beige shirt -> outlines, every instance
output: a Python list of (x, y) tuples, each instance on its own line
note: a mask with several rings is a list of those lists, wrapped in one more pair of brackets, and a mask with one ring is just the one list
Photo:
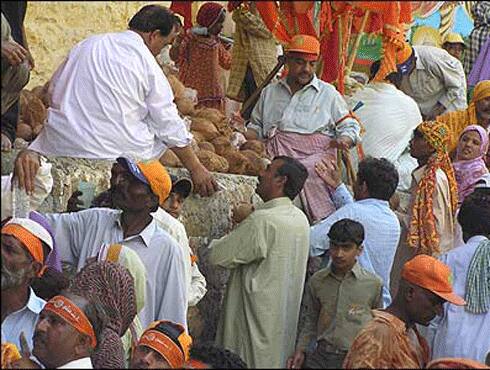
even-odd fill
[[(439, 169), (436, 172), (436, 183), (433, 198), (433, 211), (436, 221), (436, 225), (440, 238), (440, 243), (441, 253), (449, 252), (448, 251), (454, 248), (454, 240), (455, 222), (452, 211), (450, 190), (448, 178), (443, 170)], [(419, 182), (420, 182), (426, 168), (425, 165), (415, 170), (412, 175), (413, 180), (412, 182), (411, 193), (414, 194)]]
[(429, 114), (438, 102), (445, 107), (447, 112), (462, 110), (467, 108), (466, 94), (466, 80), (463, 67), (460, 61), (453, 57), (443, 49), (431, 46), (423, 46), (419, 45), (414, 47), (416, 59), (416, 65), (415, 69), (409, 76), (404, 78), (400, 89), (416, 101), (423, 115)]

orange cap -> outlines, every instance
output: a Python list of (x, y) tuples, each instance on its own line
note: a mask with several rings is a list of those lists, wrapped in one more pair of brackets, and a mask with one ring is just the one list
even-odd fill
[(168, 197), (170, 193), (172, 186), (172, 182), (170, 177), (167, 171), (163, 165), (157, 160), (152, 160), (154, 161), (142, 162), (137, 163), (137, 165), (147, 180), (153, 192), (159, 197), (159, 202), (161, 206)]
[(320, 53), (320, 44), (317, 38), (313, 36), (307, 35), (295, 35), (291, 40), (286, 49), (286, 53), (299, 53), (304, 58), (306, 54), (310, 60), (313, 58), (316, 60)]
[(460, 297), (453, 292), (452, 285), (452, 274), (450, 268), (445, 264), (435, 258), (428, 255), (421, 254), (416, 256), (404, 264), (401, 274), (401, 277), (407, 281), (430, 291), (451, 303), (462, 306), (466, 304), (463, 298)]

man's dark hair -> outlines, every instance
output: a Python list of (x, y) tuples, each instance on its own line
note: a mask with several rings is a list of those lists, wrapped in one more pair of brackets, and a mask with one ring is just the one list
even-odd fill
[(226, 349), (221, 348), (217, 347), (210, 343), (203, 343), (205, 344), (193, 346), (190, 351), (190, 355), (191, 359), (198, 360), (209, 365), (214, 369), (246, 369), (247, 367), (246, 363), (236, 354)]
[(490, 188), (476, 188), (473, 193), (467, 196), (464, 200), (459, 211), (457, 219), (462, 228), (464, 240), (466, 240), (476, 235), (482, 235), (490, 238)]
[(184, 353), (184, 349), (182, 348), (182, 344), (180, 343), (178, 339), (180, 335), (181, 335), (183, 331), (182, 327), (172, 322), (166, 321), (165, 322), (161, 322), (151, 330), (156, 330), (160, 332), (169, 338), (177, 345), (180, 350)]
[(284, 187), (284, 194), (292, 200), (300, 193), (308, 176), (307, 170), (305, 166), (297, 160), (290, 157), (284, 156), (278, 156), (273, 159), (276, 160), (281, 160), (283, 163), (281, 167), (277, 170), (278, 175), (287, 177), (286, 183)]
[[(399, 87), (401, 83), (402, 77), (401, 73), (397, 71), (398, 72), (393, 72), (389, 74), (385, 77), (385, 79), (393, 84), (398, 88)], [(370, 74), (369, 81), (373, 80), (379, 70), (381, 65), (381, 60), (376, 60), (378, 61), (373, 62), (370, 67)]]
[(328, 233), (329, 238), (331, 243), (339, 245), (344, 245), (348, 243), (353, 243), (357, 245), (357, 246), (361, 246), (364, 240), (365, 235), (364, 228), (362, 224), (356, 221), (346, 218), (338, 221), (333, 224), (330, 229)]
[(379, 158), (367, 157), (359, 163), (357, 178), (358, 176), (358, 184), (366, 183), (370, 197), (388, 201), (392, 196), (396, 190), (399, 180), (398, 172), (393, 164), (385, 158)]
[(31, 287), (34, 291), (36, 295), (47, 301), (59, 294), (63, 290), (69, 288), (69, 280), (63, 273), (58, 271), (51, 267), (47, 267), (46, 271), (45, 271), (41, 277), (35, 278), (31, 284)]
[(94, 349), (97, 349), (101, 341), (101, 335), (107, 324), (108, 320), (104, 307), (100, 301), (95, 297), (88, 297), (85, 295), (80, 295), (73, 292), (70, 289), (64, 290), (59, 294), (67, 298), (79, 307), (84, 313), (91, 324), (93, 328), (96, 337), (97, 343), (97, 347)]
[(169, 9), (163, 6), (157, 5), (147, 5), (140, 9), (131, 19), (128, 24), (130, 29), (142, 32), (151, 32), (157, 30), (159, 30), (162, 36), (168, 36), (174, 27), (181, 24), (180, 19)]

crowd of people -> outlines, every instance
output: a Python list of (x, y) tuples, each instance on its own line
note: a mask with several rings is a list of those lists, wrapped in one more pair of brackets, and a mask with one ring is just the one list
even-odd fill
[[(233, 210), (231, 231), (207, 245), (207, 264), (229, 270), (215, 341), (202, 343), (189, 334), (188, 309), (200, 303), (208, 288), (181, 218), (185, 200), (194, 192), (206, 197), (220, 191), (214, 175), (203, 166), (192, 148), (192, 135), (176, 108), (171, 87), (155, 57), (168, 45), (183, 84), (198, 90), (198, 105), (223, 110), (226, 95), (242, 101), (251, 96), (275, 65), (275, 42), (252, 4), (230, 4), (238, 31), (233, 46), (220, 36), (227, 9), (211, 1), (199, 7), (197, 26), (185, 31), (178, 16), (161, 5), (145, 5), (130, 20), (126, 31), (91, 36), (75, 45), (49, 81), (50, 105), (46, 122), (38, 137), (15, 157), (13, 174), (2, 176), (1, 253), (1, 368), (471, 368), (490, 367), (490, 79), (482, 79), (470, 86), (460, 59), (466, 51), (459, 37), (448, 37), (443, 48), (405, 44), (396, 55), (397, 70), (378, 82), (374, 78), (380, 69), (380, 60), (372, 64), (369, 82), (351, 97), (344, 97), (332, 86), (315, 75), (321, 45), (316, 37), (296, 34), (285, 48), (285, 74), (266, 85), (252, 111), (233, 115), (229, 125), (241, 132), (246, 140), (262, 140), (271, 162), (261, 170), (255, 190), (262, 203), (240, 205)], [(112, 161), (110, 186), (83, 209), (79, 191), (72, 193), (65, 212), (40, 214), (37, 210), (53, 187), (49, 158), (58, 156)], [(4, 147), (4, 115), (13, 115), (33, 62), (26, 45), (16, 41), (2, 6), (2, 151)], [(167, 150), (175, 152), (190, 177), (172, 177), (158, 159)], [(345, 183), (340, 158), (355, 154), (357, 165), (350, 184)], [(23, 188), (30, 202), (26, 213), (19, 212), (16, 195)], [(231, 69), (233, 77), (227, 93), (219, 81), (223, 69)], [(476, 2), (475, 13), (490, 15), (490, 2)], [(474, 28), (490, 34), (488, 16)]]

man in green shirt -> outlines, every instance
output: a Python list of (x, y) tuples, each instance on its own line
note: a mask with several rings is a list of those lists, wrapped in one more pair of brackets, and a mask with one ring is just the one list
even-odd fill
[[(294, 369), (305, 368), (340, 368), (353, 340), (365, 323), (372, 319), (371, 309), (382, 307), (382, 281), (380, 277), (360, 267), (356, 259), (363, 252), (364, 228), (359, 222), (345, 218), (334, 223), (329, 231), (331, 264), (313, 275), (308, 282), (305, 297), (306, 317), (304, 326), (299, 336), (295, 353), (288, 360), (287, 367)], [(306, 353), (311, 341), (316, 340), (316, 349), (311, 353)]]
[(293, 205), (292, 201), (302, 189), (308, 175), (306, 168), (298, 161), (289, 157), (280, 156), (275, 158), (265, 171), (260, 174), (256, 193), (265, 201), (252, 212), (230, 233), (222, 238), (211, 243), (209, 258), (211, 263), (231, 270), (223, 302), (223, 309), (218, 326), (216, 340), (217, 344), (238, 354), (247, 364), (248, 368), (285, 368), (288, 354), (294, 350), (301, 299), (303, 291), (309, 248), (309, 223), (304, 213)]

